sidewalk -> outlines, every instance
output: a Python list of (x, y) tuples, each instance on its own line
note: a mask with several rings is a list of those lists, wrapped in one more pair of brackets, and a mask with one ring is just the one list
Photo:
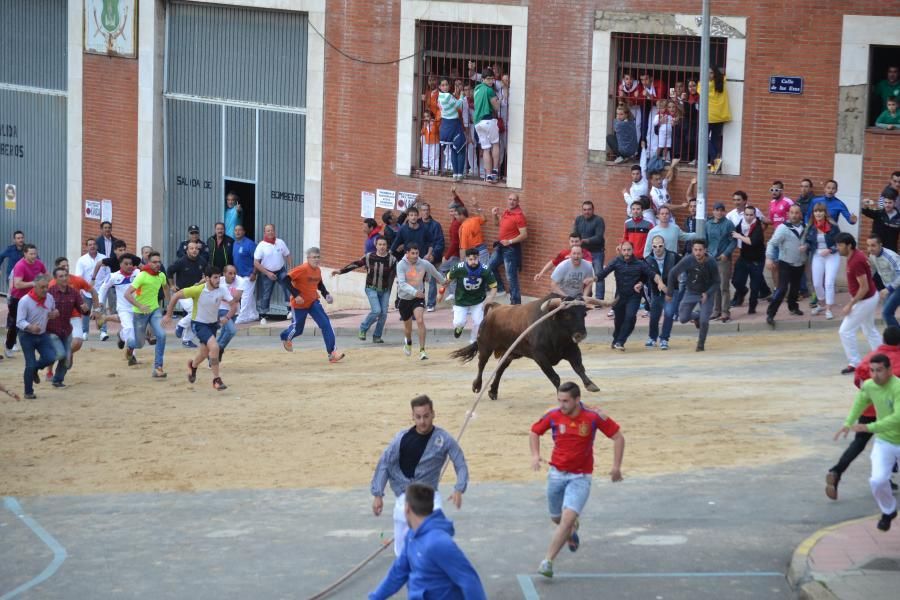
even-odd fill
[[(776, 316), (776, 330), (801, 330), (839, 327), (841, 319), (840, 307), (850, 299), (846, 292), (837, 294), (833, 320), (826, 320), (823, 314), (811, 317), (808, 300), (800, 300), (800, 307), (805, 315), (797, 316), (789, 314), (785, 301)], [(730, 310), (732, 319), (729, 323), (711, 322), (710, 335), (752, 331), (771, 331), (765, 320), (768, 303), (764, 300), (759, 303), (756, 315), (747, 315), (747, 305)], [(368, 313), (368, 309), (346, 309), (332, 310), (325, 304), (337, 336), (354, 336), (358, 334), (359, 326)], [(608, 340), (603, 336), (611, 336), (614, 324), (612, 317), (607, 317), (608, 309), (595, 309), (588, 312), (586, 322), (589, 344)], [(440, 305), (434, 313), (427, 313), (425, 318), (429, 335), (452, 335), (452, 316), (451, 305), (445, 302)], [(288, 321), (276, 317), (268, 319), (267, 325), (261, 327), (258, 322), (238, 325), (237, 335), (268, 336), (278, 336), (288, 325)], [(396, 310), (392, 307), (388, 314), (385, 337), (402, 335), (403, 325)], [(639, 314), (635, 330), (630, 339), (630, 345), (643, 344), (648, 326), (648, 319)], [(317, 336), (321, 334), (312, 320), (308, 319), (303, 335)], [(673, 335), (695, 330), (691, 324), (679, 324), (676, 317)], [(0, 330), (5, 330), (7, 306), (5, 301), (0, 301)], [(107, 327), (111, 337), (118, 331), (118, 324), (111, 322)], [(508, 303), (508, 296), (501, 296), (496, 300), (501, 303)], [(167, 330), (173, 332), (178, 316)], [(96, 325), (91, 325), (91, 336), (96, 335)], [(880, 317), (875, 321), (881, 327)]]
[(900, 593), (900, 527), (894, 527), (888, 532), (881, 532), (876, 527), (878, 514), (848, 521), (822, 529), (803, 542), (794, 553), (788, 573), (788, 579), (798, 592), (799, 597), (813, 600), (868, 600), (884, 598), (897, 598)]

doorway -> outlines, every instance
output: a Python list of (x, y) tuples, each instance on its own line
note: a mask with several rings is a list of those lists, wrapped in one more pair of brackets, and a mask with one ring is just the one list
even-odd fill
[(261, 235), (257, 236), (255, 218), (256, 214), (255, 205), (255, 184), (243, 181), (232, 180), (226, 179), (224, 183), (223, 214), (226, 207), (225, 199), (231, 192), (238, 196), (242, 210), (241, 210), (239, 222), (245, 227), (246, 235), (254, 241), (261, 239)]

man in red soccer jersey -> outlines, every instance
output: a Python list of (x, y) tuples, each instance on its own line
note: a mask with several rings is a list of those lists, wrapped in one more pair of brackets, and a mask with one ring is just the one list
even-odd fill
[(585, 505), (590, 493), (593, 465), (593, 444), (597, 429), (614, 442), (614, 457), (610, 477), (613, 482), (622, 481), (621, 466), (624, 452), (625, 440), (616, 422), (601, 412), (587, 408), (581, 403), (579, 386), (572, 382), (564, 382), (558, 389), (559, 408), (549, 410), (531, 429), (530, 442), (533, 470), (539, 470), (542, 460), (540, 454), (540, 436), (551, 428), (554, 444), (548, 476), (547, 496), (551, 520), (558, 525), (552, 537), (545, 559), (541, 563), (538, 572), (548, 578), (553, 577), (553, 561), (566, 542), (571, 552), (578, 550), (578, 517)]

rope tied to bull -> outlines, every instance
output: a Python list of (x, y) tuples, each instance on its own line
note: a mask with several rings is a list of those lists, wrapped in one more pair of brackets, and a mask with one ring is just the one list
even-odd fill
[[(553, 298), (546, 301), (549, 310), (521, 333), (497, 362), (493, 370), (482, 386), (471, 407), (467, 412), (462, 425), (455, 439), (458, 443), (464, 434), (485, 392), (489, 387), (499, 368), (520, 342), (525, 339), (530, 332), (541, 323), (561, 311), (572, 306), (605, 306), (608, 305), (592, 298), (586, 299), (567, 299)], [(332, 584), (307, 600), (319, 600), (326, 597), (347, 581), (393, 543), (393, 537), (381, 543), (378, 549), (348, 571)], [(441, 474), (441, 480), (449, 467), (449, 461), (445, 461)], [(556, 301), (560, 301), (554, 308), (550, 308)]]

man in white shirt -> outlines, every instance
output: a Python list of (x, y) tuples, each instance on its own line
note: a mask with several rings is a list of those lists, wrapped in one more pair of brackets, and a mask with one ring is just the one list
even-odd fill
[[(748, 201), (748, 196), (744, 191), (738, 190), (733, 193), (733, 202), (735, 208), (726, 214), (726, 218), (734, 225), (736, 230), (740, 230), (741, 225), (744, 220), (744, 209), (747, 205)], [(758, 298), (761, 300), (771, 297), (772, 291), (764, 277), (760, 285)], [(756, 217), (759, 221), (761, 225), (765, 225), (767, 220), (759, 208), (755, 208)], [(741, 241), (737, 240), (737, 248), (740, 249), (742, 245)]]
[[(98, 252), (96, 240), (90, 237), (85, 242), (87, 252), (78, 259), (75, 269), (75, 274), (94, 285), (95, 289), (99, 289), (110, 275), (109, 268), (101, 267), (97, 273), (96, 281), (93, 281), (95, 268), (98, 263), (107, 258), (107, 256)], [(90, 314), (82, 318), (80, 327), (73, 327), (72, 336), (87, 342), (90, 324)], [(105, 342), (108, 338), (107, 329), (105, 323), (100, 328), (100, 340)], [(82, 292), (89, 309), (93, 308), (93, 299), (91, 295), (83, 291)]]
[[(134, 313), (132, 305), (125, 298), (125, 293), (138, 273), (133, 262), (133, 258), (129, 255), (124, 255), (119, 260), (120, 270), (112, 273), (99, 290), (99, 301), (101, 305), (105, 305), (109, 290), (114, 289), (117, 297), (116, 310), (120, 325), (118, 346), (120, 350), (124, 349), (129, 339), (133, 338), (134, 332), (133, 317)], [(137, 360), (133, 356), (133, 351), (130, 355), (126, 353), (126, 357), (130, 365), (137, 364)]]
[[(276, 282), (280, 285), (284, 293), (284, 298), (287, 302), (291, 297), (289, 280), (286, 273), (292, 266), (290, 251), (284, 241), (276, 236), (275, 224), (266, 224), (264, 230), (264, 239), (259, 242), (254, 253), (254, 268), (260, 273), (261, 293), (258, 309), (259, 315), (265, 315), (269, 309), (272, 292)], [(264, 316), (260, 321), (261, 326), (267, 324)]]
[[(233, 265), (226, 265), (219, 283), (220, 288), (227, 289), (237, 306), (241, 306), (241, 301), (247, 287), (247, 279), (237, 275), (236, 267)], [(219, 347), (219, 360), (221, 361), (225, 349), (236, 333), (236, 320), (232, 318), (223, 324), (219, 332), (216, 340)], [(227, 301), (223, 300), (219, 307), (219, 317), (221, 318), (227, 315), (231, 307), (231, 303)]]

